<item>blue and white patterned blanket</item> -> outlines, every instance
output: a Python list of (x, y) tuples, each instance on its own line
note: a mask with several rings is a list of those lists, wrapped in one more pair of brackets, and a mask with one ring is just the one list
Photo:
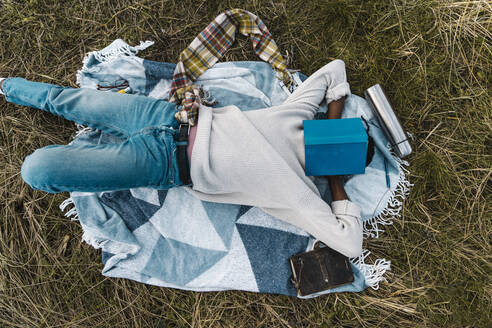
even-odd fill
[[(239, 290), (290, 295), (297, 295), (290, 281), (291, 272), (288, 259), (291, 255), (311, 249), (314, 239), (304, 231), (268, 215), (254, 207), (200, 201), (180, 187), (166, 191), (144, 188), (131, 190), (96, 193), (72, 192), (69, 198), (59, 207), (63, 210), (70, 204), (76, 205), (65, 215), (79, 220), (84, 232), (83, 239), (94, 247), (102, 249), (103, 275), (131, 279), (147, 284), (199, 291)], [(377, 237), (381, 226), (391, 223), (391, 218), (398, 214), (409, 185), (405, 178), (404, 163), (392, 155), (387, 147), (388, 143), (364, 99), (354, 95), (346, 100), (343, 117), (364, 116), (371, 124), (371, 134), (376, 140), (376, 154), (365, 174), (352, 176), (345, 184), (350, 199), (361, 206), (366, 237)], [(113, 81), (123, 78), (130, 82), (132, 92), (158, 98), (167, 98), (175, 64), (150, 61), (137, 57), (136, 53), (151, 45), (149, 41), (133, 48), (121, 40), (116, 40), (103, 50), (89, 53), (84, 60), (83, 68), (77, 73), (77, 82), (81, 87), (94, 88), (100, 81)], [(216, 64), (197, 81), (217, 100), (217, 106), (235, 105), (244, 110), (252, 110), (282, 103), (290, 93), (275, 76), (270, 65), (262, 62), (228, 62)], [(369, 252), (365, 251), (362, 256), (352, 259), (355, 281), (351, 284), (333, 289), (328, 292), (360, 291), (369, 286), (377, 289), (390, 262), (380, 258), (372, 264), (366, 264), (365, 260)], [(87, 128), (79, 130), (73, 142), (82, 143), (107, 143), (122, 142), (118, 138)], [(326, 179), (317, 179), (316, 183), (325, 200), (330, 202)], [(384, 157), (388, 162), (391, 189), (386, 188)], [(296, 72), (295, 76), (299, 83), (306, 77)], [(327, 111), (325, 104), (320, 111)], [(182, 203), (190, 204), (183, 208)]]

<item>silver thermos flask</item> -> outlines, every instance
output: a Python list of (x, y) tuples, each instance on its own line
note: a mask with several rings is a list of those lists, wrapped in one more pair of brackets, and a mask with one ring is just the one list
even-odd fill
[(365, 97), (371, 108), (378, 119), (390, 142), (394, 150), (400, 158), (402, 158), (410, 154), (412, 150), (408, 140), (408, 138), (393, 110), (391, 105), (382, 88), (378, 83), (368, 89), (364, 93)]

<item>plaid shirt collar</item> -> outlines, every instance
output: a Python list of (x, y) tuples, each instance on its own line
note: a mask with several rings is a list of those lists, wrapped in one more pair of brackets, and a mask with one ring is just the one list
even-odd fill
[(259, 18), (250, 12), (240, 9), (232, 9), (220, 14), (202, 31), (180, 55), (180, 59), (174, 72), (170, 95), (170, 101), (179, 104), (175, 118), (180, 122), (195, 125), (198, 117), (198, 110), (201, 98), (199, 89), (192, 83), (197, 79), (208, 69), (216, 63), (234, 43), (237, 30), (242, 34), (251, 38), (255, 53), (263, 60), (271, 64), (278, 72), (286, 85), (292, 85), (292, 77), (276, 44), (267, 28)]

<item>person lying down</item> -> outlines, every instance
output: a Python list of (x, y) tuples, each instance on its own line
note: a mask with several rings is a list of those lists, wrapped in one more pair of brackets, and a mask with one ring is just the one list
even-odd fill
[[(350, 92), (343, 61), (335, 60), (322, 67), (297, 88), (282, 105), (244, 112), (235, 106), (215, 107), (200, 106), (197, 124), (186, 130), (185, 136), (174, 116), (179, 108), (173, 103), (140, 95), (115, 93), (82, 88), (77, 89), (30, 81), (17, 77), (0, 79), (0, 91), (8, 102), (44, 110), (67, 119), (125, 139), (123, 143), (96, 145), (50, 145), (37, 150), (26, 158), (21, 169), (21, 176), (32, 188), (52, 193), (65, 192), (99, 192), (144, 187), (160, 189), (183, 187), (199, 199), (207, 201), (255, 206), (269, 214), (305, 230), (328, 246), (349, 257), (356, 257), (362, 253), (362, 225), (359, 206), (349, 201), (344, 189), (341, 175), (328, 177), (333, 201), (330, 206), (321, 197), (311, 177), (305, 175), (304, 136), (302, 121), (313, 119), (324, 99), (328, 102), (328, 118), (340, 118), (345, 98)], [(186, 170), (180, 159), (186, 158)]]

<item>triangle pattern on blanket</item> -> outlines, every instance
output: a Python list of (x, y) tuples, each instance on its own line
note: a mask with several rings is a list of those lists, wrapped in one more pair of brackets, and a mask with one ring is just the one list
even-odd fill
[(144, 201), (148, 203), (152, 204), (156, 206), (160, 206), (158, 191), (155, 189), (143, 187), (141, 188), (136, 188), (130, 189), (132, 196), (136, 198)]
[(288, 278), (291, 276), (291, 269), (289, 263), (289, 257), (295, 254), (303, 252), (306, 250), (309, 238), (288, 232), (256, 226), (240, 224), (235, 224), (248, 254), (249, 261), (253, 270), (258, 288), (260, 292), (269, 293), (278, 293), (290, 295), (296, 295), (296, 290)]
[[(227, 247), (222, 238), (216, 230), (214, 225), (210, 220), (201, 202), (193, 197), (190, 193), (181, 188), (175, 188), (168, 190), (167, 196), (162, 207), (150, 218), (150, 221), (162, 236), (193, 246), (211, 250), (226, 251)], [(175, 204), (183, 204), (178, 206)]]
[(158, 190), (158, 194), (159, 200), (160, 205), (162, 205), (164, 202), (167, 195), (167, 191), (169, 190)]
[[(148, 261), (152, 259), (152, 255), (155, 251), (156, 246), (162, 236), (160, 234), (153, 226), (150, 222), (146, 222), (148, 223), (141, 225), (137, 230), (133, 231), (133, 235), (136, 239), (137, 243), (140, 248), (136, 254), (128, 256), (123, 263), (119, 264), (118, 266), (123, 266), (129, 269), (139, 268), (143, 268), (147, 265)], [(125, 255), (120, 253), (116, 255), (116, 259), (120, 258)], [(107, 268), (110, 270), (112, 268)]]
[(225, 251), (218, 251), (191, 246), (189, 244), (160, 236), (154, 247), (151, 255), (142, 271), (142, 273), (155, 278), (178, 285), (185, 285), (190, 281), (204, 272), (214, 265), (228, 253)]
[(128, 189), (120, 191), (105, 192), (100, 197), (101, 203), (109, 207), (118, 213), (130, 231), (132, 232), (148, 221), (150, 217), (149, 213), (154, 213), (158, 210), (157, 206), (147, 203), (133, 197)]
[(239, 211), (240, 207), (237, 205), (231, 204), (217, 203), (202, 201), (202, 205), (206, 212), (210, 221), (214, 226), (216, 231), (221, 238), (228, 249), (230, 249), (230, 244), (235, 223), (235, 219)]
[(240, 219), (240, 217), (249, 211), (252, 207), (253, 206), (244, 205), (240, 205), (239, 211), (236, 217), (236, 221)]
[[(225, 288), (230, 289), (238, 289), (254, 291), (259, 291), (252, 268), (249, 261), (247, 252), (239, 235), (239, 232), (234, 227), (231, 239), (230, 251), (212, 267), (196, 278), (188, 283), (186, 287), (194, 288), (215, 287), (219, 289)], [(230, 269), (234, 267), (234, 271)], [(211, 282), (213, 282), (213, 286), (211, 286)]]
[(162, 99), (164, 99), (168, 97), (171, 85), (172, 82), (168, 79), (163, 78), (167, 76), (172, 76), (176, 66), (175, 64), (169, 63), (158, 62), (142, 59), (142, 65), (144, 69), (145, 77), (145, 83), (144, 94), (151, 97)]
[(158, 206), (140, 199), (135, 199), (136, 204), (137, 203), (141, 210), (144, 214), (148, 221), (160, 208), (162, 206)]

